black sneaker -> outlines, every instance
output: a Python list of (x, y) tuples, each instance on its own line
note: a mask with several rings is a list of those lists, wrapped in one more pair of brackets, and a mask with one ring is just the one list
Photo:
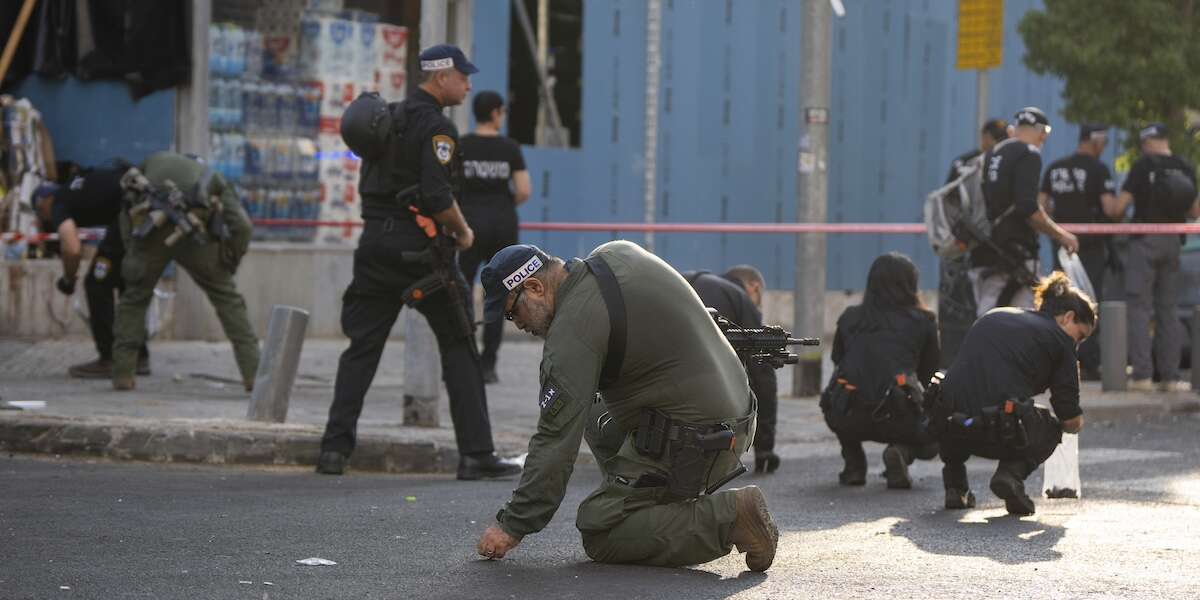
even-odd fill
[(494, 367), (489, 367), (482, 370), (482, 378), (485, 384), (494, 384), (499, 382), (499, 379)]
[(946, 509), (967, 509), (976, 507), (976, 498), (972, 491), (968, 490), (962, 490), (951, 488), (945, 490), (945, 503), (944, 505)]
[(473, 480), (497, 478), (517, 475), (522, 472), (522, 466), (514, 460), (501, 458), (492, 453), (475, 456), (465, 455), (461, 457), (457, 472), (457, 480)]
[(839, 483), (844, 486), (863, 486), (866, 482), (866, 469), (852, 469), (848, 468), (839, 473), (838, 477)]
[(139, 357), (136, 364), (136, 375), (143, 376), (147, 376), (151, 375), (151, 371), (148, 357)]
[(905, 457), (901, 449), (893, 445), (889, 445), (884, 451), (882, 456), (885, 467), (884, 475), (887, 482), (887, 488), (892, 489), (910, 489), (912, 486), (912, 481), (908, 471), (908, 465)]
[(755, 473), (761, 473), (770, 474), (775, 472), (779, 466), (781, 461), (778, 455), (771, 451), (767, 451), (760, 453), (756, 452), (755, 457)]
[(1035, 506), (1031, 498), (1026, 494), (1023, 481), (1007, 472), (997, 472), (990, 481), (990, 489), (998, 497), (1004, 499), (1008, 513), (1019, 516), (1031, 515), (1035, 513)]
[(316, 472), (320, 474), (335, 475), (343, 475), (348, 459), (345, 455), (335, 451), (322, 451), (316, 466)]
[(75, 365), (69, 367), (68, 372), (71, 377), (89, 379), (107, 379), (112, 377), (112, 361), (98, 358), (92, 361)]

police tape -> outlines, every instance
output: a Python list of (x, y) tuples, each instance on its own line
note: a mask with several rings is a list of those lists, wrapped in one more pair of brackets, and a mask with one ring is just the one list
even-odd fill
[[(625, 222), (595, 223), (571, 222), (527, 222), (519, 225), (521, 229), (529, 231), (569, 232), (695, 233), (766, 234), (922, 234), (926, 231), (923, 223), (647, 223)], [(1089, 235), (1200, 234), (1200, 223), (1165, 224), (1149, 223), (1097, 224), (1073, 224), (1059, 224), (1071, 233)], [(287, 219), (260, 219), (252, 221), (256, 227), (279, 227), (312, 228), (321, 227), (354, 228), (363, 226), (362, 221), (334, 221)], [(59, 238), (56, 234), (26, 234), (9, 232), (0, 234), (0, 243), (55, 241)], [(104, 229), (86, 229), (80, 231), (81, 240), (103, 239)]]

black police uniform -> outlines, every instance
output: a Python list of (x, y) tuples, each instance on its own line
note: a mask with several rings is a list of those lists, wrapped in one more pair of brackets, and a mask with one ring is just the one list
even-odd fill
[[(901, 388), (929, 381), (938, 367), (940, 353), (936, 317), (928, 311), (916, 308), (894, 308), (880, 309), (858, 305), (847, 308), (839, 318), (832, 350), (835, 371), (820, 401), (827, 424), (838, 436), (846, 466), (839, 479), (844, 485), (864, 484), (867, 465), (861, 441), (874, 441), (890, 445), (885, 451), (885, 464), (891, 460), (888, 456), (897, 451), (904, 466), (888, 464), (889, 487), (909, 487), (906, 467), (916, 458), (930, 459), (937, 455), (936, 445), (921, 429), (919, 404), (922, 398), (909, 396)], [(896, 379), (903, 375), (903, 385)], [(917, 382), (907, 381), (915, 375)]]
[[(363, 206), (364, 228), (354, 255), (353, 278), (343, 297), (342, 326), (351, 343), (340, 358), (333, 401), (322, 443), (322, 451), (348, 456), (355, 446), (357, 421), (386, 342), (403, 304), (400, 294), (414, 282), (432, 273), (429, 264), (401, 260), (401, 253), (423, 251), (431, 243), (407, 206), (416, 206), (422, 215), (431, 216), (455, 205), (452, 181), (458, 134), (453, 123), (442, 114), (442, 107), (431, 94), (418, 88), (404, 103), (406, 128), (400, 147), (377, 161), (364, 161), (359, 189)], [(464, 335), (455, 326), (454, 310), (443, 288), (416, 307), (426, 317), (436, 337), (460, 455), (490, 455), (494, 449), (480, 368), (473, 346), (473, 335)], [(396, 194), (418, 183), (420, 191), (398, 199)], [(393, 168), (386, 168), (382, 161), (391, 161)]]
[[(1011, 263), (1025, 263), (1036, 260), (1039, 247), (1037, 233), (1026, 220), (1040, 209), (1037, 198), (1041, 164), (1040, 149), (1015, 138), (1010, 138), (998, 144), (984, 156), (982, 189), (989, 219), (996, 223), (992, 231), (992, 241), (1001, 249), (999, 253), (986, 244), (976, 247), (971, 253), (972, 268), (980, 270), (976, 281), (992, 277), (1004, 277), (1010, 282), (1000, 294), (998, 305), (1008, 305), (1014, 293), (1024, 295), (1031, 299), (1029, 289), (1013, 282)], [(983, 298), (976, 313), (995, 307), (987, 305), (989, 298)]]
[[(56, 193), (52, 207), (50, 228), (55, 231), (67, 220), (72, 220), (80, 228), (106, 227), (105, 234), (88, 268), (84, 281), (84, 286), (89, 313), (89, 324), (97, 351), (102, 361), (112, 361), (113, 329), (115, 317), (115, 296), (125, 289), (121, 268), (125, 251), (119, 229), (118, 216), (121, 210), (123, 191), (119, 183), (125, 169), (91, 169), (75, 177), (70, 184), (60, 187)], [(144, 343), (139, 351), (139, 371), (145, 369), (142, 363), (148, 359), (148, 349)]]
[[(964, 337), (977, 316), (973, 290), (968, 273), (970, 266), (970, 258), (968, 254), (955, 258), (942, 258), (939, 262), (938, 326), (940, 335), (941, 347), (939, 368), (947, 368), (952, 361)], [(973, 149), (953, 159), (945, 183), (949, 183), (960, 177), (960, 169), (981, 155), (982, 151), (978, 149)]]
[[(714, 309), (734, 323), (746, 327), (761, 327), (763, 323), (761, 314), (739, 281), (705, 271), (690, 271), (683, 274), (706, 306)], [(758, 415), (757, 428), (753, 445), (756, 456), (756, 471), (771, 471), (778, 466), (779, 458), (772, 453), (775, 448), (778, 404), (777, 393), (777, 382), (775, 369), (765, 364), (749, 364), (747, 368), (750, 386), (757, 399)]]
[[(964, 462), (972, 455), (999, 460), (997, 476), (1003, 473), (1022, 481), (1050, 456), (1061, 440), (1061, 422), (1080, 415), (1079, 382), (1075, 342), (1048, 313), (1018, 308), (997, 308), (980, 318), (970, 331), (959, 354), (941, 386), (942, 414), (930, 416), (947, 427), (939, 436), (945, 489), (965, 496), (969, 489)], [(1033, 406), (1032, 397), (1047, 390), (1051, 392), (1050, 402), (1054, 416), (1047, 409)], [(1013, 401), (1012, 414), (1005, 415), (1005, 401)]]
[[(513, 174), (526, 168), (519, 144), (509, 137), (472, 135), (463, 136), (461, 147), (463, 159), (463, 196), (460, 203), (465, 219), (475, 234), (475, 240), (470, 248), (460, 253), (459, 265), (467, 281), (473, 286), (477, 270), (501, 249), (518, 243), (518, 217), (510, 184)], [(493, 374), (503, 333), (503, 321), (494, 321), (484, 325), (481, 361), (485, 374)]]
[[(1101, 198), (1105, 194), (1114, 193), (1115, 189), (1110, 170), (1103, 162), (1087, 154), (1078, 153), (1051, 163), (1042, 178), (1041, 192), (1048, 194), (1054, 202), (1054, 220), (1060, 223), (1103, 223), (1109, 221), (1104, 214)], [(1080, 237), (1078, 256), (1097, 296), (1093, 300), (1100, 303), (1107, 268), (1109, 236), (1087, 235)], [(1094, 331), (1092, 336), (1081, 344), (1079, 354), (1082, 368), (1092, 374), (1098, 374), (1100, 363), (1099, 337)], [(1053, 243), (1055, 269), (1061, 269), (1057, 256), (1058, 244)]]

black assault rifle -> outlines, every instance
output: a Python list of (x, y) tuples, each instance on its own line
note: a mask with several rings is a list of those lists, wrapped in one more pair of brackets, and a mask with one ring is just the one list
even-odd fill
[(768, 326), (752, 328), (742, 327), (733, 323), (712, 308), (707, 308), (710, 314), (726, 338), (745, 364), (767, 364), (776, 369), (781, 368), (785, 365), (798, 363), (800, 357), (788, 349), (793, 345), (816, 346), (820, 344), (819, 338), (792, 338), (790, 332), (778, 326)]
[(412, 284), (402, 292), (402, 298), (407, 306), (414, 307), (435, 293), (444, 290), (450, 303), (455, 325), (458, 335), (469, 340), (469, 346), (473, 355), (478, 359), (478, 351), (474, 338), (474, 324), (470, 318), (466, 303), (467, 292), (459, 276), (455, 262), (456, 245), (454, 239), (444, 234), (438, 234), (432, 238), (429, 246), (422, 251), (402, 252), (400, 257), (406, 262), (414, 262), (429, 265), (433, 272)]

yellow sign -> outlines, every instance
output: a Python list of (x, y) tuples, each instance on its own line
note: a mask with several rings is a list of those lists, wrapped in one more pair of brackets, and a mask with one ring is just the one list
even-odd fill
[(979, 69), (984, 70), (1000, 66), (1002, 62), (1002, 55), (1004, 24), (1003, 0), (959, 0), (958, 25), (957, 68), (961, 70)]

